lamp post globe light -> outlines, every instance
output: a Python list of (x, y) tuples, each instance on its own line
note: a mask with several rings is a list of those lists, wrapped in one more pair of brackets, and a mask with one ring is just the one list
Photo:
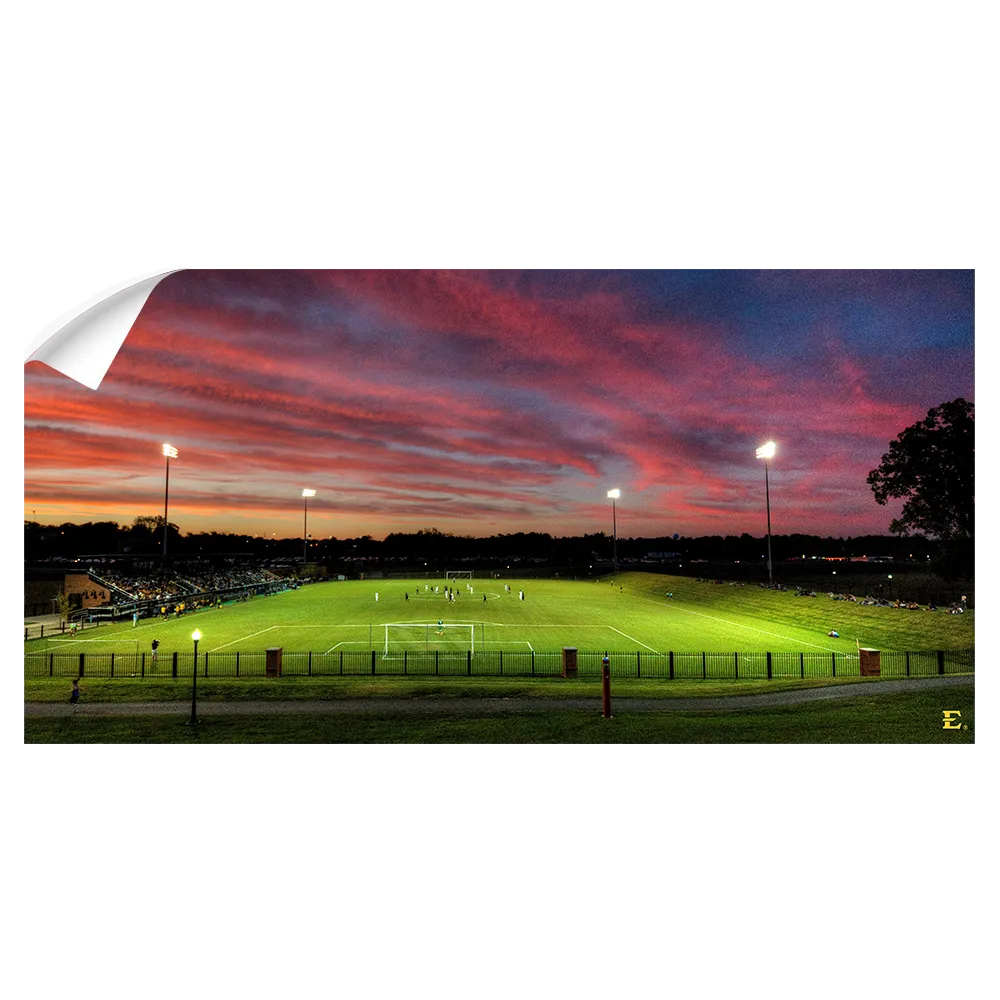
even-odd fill
[(764, 460), (767, 519), (767, 562), (769, 587), (773, 585), (773, 580), (771, 546), (771, 529), (769, 501), (768, 463), (770, 459), (774, 457), (776, 450), (776, 445), (774, 441), (769, 441), (756, 449), (756, 458)]
[(192, 678), (192, 695), (191, 712), (189, 724), (194, 724), (197, 722), (196, 711), (196, 693), (197, 671), (198, 643), (201, 637), (201, 631), (197, 629), (192, 633), (194, 648)]
[(163, 557), (166, 558), (167, 554), (167, 530), (169, 479), (170, 458), (178, 458), (178, 449), (167, 443), (162, 444), (162, 453), (166, 460), (165, 494), (164, 509), (163, 542)]
[(607, 497), (612, 499), (613, 509), (613, 572), (617, 573), (618, 566), (617, 557), (617, 540), (616, 517), (616, 500), (620, 497), (621, 493), (620, 489), (617, 488), (607, 491)]
[(308, 499), (316, 496), (316, 490), (312, 489), (304, 488), (301, 494), (304, 500), (304, 517), (303, 540), (303, 560), (304, 566), (307, 561), (307, 542), (308, 538), (307, 529), (307, 517)]

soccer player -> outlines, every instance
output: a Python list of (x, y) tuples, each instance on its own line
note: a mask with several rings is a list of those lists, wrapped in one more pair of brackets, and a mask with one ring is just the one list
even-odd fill
[(375, 592), (375, 601), (378, 602), (379, 600), (379, 593), (377, 592)]

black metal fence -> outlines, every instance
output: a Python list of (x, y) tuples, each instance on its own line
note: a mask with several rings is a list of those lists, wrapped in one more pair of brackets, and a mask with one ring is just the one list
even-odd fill
[[(625, 652), (581, 651), (577, 653), (578, 676), (600, 678), (603, 657), (608, 654), (612, 677), (673, 679), (736, 680), (798, 679), (860, 676), (859, 658), (849, 653), (811, 653)], [(330, 653), (283, 651), (281, 669), (284, 676), (559, 676), (564, 668), (562, 651), (405, 651), (387, 654), (379, 650), (339, 651)], [(161, 652), (154, 662), (151, 653), (86, 653), (40, 652), (25, 654), (25, 677), (192, 677), (194, 653)], [(881, 651), (881, 676), (890, 678), (974, 672), (974, 650), (940, 650), (932, 651)], [(198, 677), (263, 677), (267, 674), (266, 651), (208, 651), (197, 654)]]

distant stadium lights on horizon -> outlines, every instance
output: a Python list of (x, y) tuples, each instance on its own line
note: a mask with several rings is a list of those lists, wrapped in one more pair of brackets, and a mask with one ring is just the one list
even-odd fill
[(776, 445), (774, 441), (768, 441), (756, 450), (756, 457), (759, 459), (768, 459), (773, 458), (776, 452)]
[(168, 458), (178, 458), (178, 453), (177, 449), (168, 443), (164, 443), (162, 446), (162, 455)]
[(607, 498), (618, 499), (621, 495), (621, 490), (616, 488), (608, 491), (607, 494)]
[(312, 489), (302, 489), (302, 497), (306, 498), (316, 497), (316, 490)]

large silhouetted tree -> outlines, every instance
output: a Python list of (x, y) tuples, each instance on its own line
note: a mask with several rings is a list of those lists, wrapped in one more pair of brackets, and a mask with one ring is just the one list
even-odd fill
[(890, 445), (878, 468), (870, 472), (867, 479), (879, 504), (884, 506), (890, 498), (905, 499), (900, 517), (892, 520), (889, 531), (900, 534), (921, 533), (950, 542), (970, 541), (974, 534), (974, 405), (960, 398), (931, 409), (925, 418), (902, 431)]

